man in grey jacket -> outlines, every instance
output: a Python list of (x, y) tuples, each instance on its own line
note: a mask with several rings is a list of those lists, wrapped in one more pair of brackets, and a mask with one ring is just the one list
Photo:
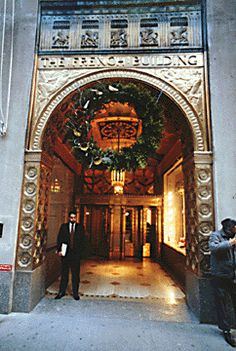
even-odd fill
[[(224, 338), (231, 346), (236, 347), (236, 341), (230, 330), (232, 326), (232, 321), (236, 315), (236, 264), (235, 260), (236, 254), (236, 220), (228, 218), (221, 221), (222, 229), (214, 232), (210, 235), (209, 244), (209, 248), (211, 253), (211, 257), (210, 261), (211, 265), (212, 285), (214, 291), (216, 308), (219, 328), (223, 331)], [(234, 316), (229, 314), (230, 306), (232, 306), (234, 311)]]

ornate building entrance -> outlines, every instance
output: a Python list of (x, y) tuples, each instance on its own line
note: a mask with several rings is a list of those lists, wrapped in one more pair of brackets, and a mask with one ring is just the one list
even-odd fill
[[(54, 254), (58, 224), (66, 219), (67, 211), (73, 206), (77, 207), (79, 220), (85, 224), (89, 253), (113, 259), (124, 259), (128, 257), (149, 257), (165, 262), (185, 285), (188, 302), (203, 321), (207, 312), (202, 310), (196, 291), (205, 279), (205, 275), (208, 271), (208, 257), (207, 240), (213, 226), (212, 170), (210, 127), (207, 105), (205, 71), (201, 25), (201, 7), (197, 4), (193, 5), (156, 7), (155, 11), (145, 4), (137, 15), (135, 7), (130, 6), (124, 15), (118, 7), (106, 9), (107, 13), (88, 14), (87, 9), (76, 11), (65, 5), (58, 8), (49, 3), (42, 3), (38, 48), (32, 97), (32, 107), (29, 119), (29, 129), (25, 154), (25, 172), (22, 197), (17, 258), (15, 309), (26, 310), (19, 300), (22, 290), (28, 290), (30, 308), (44, 295), (45, 287), (56, 277), (58, 264)], [(73, 104), (78, 100), (78, 93), (93, 89), (98, 82), (112, 86), (115, 82), (131, 83), (154, 93), (162, 113), (164, 124), (163, 134), (159, 145), (145, 169), (127, 173), (122, 193), (114, 196), (109, 171), (96, 169), (85, 170), (65, 140), (66, 132), (65, 125)], [(36, 280), (39, 287), (33, 294), (27, 281)], [(103, 118), (114, 117), (114, 111), (106, 107)], [(173, 262), (176, 258), (182, 264), (175, 270)], [(136, 118), (129, 110), (129, 120)], [(115, 115), (122, 118), (116, 110)]]

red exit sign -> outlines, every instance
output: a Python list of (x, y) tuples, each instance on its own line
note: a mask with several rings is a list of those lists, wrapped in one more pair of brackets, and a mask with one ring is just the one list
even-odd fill
[(0, 264), (0, 272), (3, 271), (5, 272), (12, 271), (12, 265), (8, 264)]

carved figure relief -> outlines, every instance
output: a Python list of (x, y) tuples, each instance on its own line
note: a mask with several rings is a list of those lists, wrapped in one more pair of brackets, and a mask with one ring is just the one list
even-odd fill
[(198, 113), (200, 119), (201, 121), (204, 115), (203, 96), (203, 74), (201, 69), (194, 69), (190, 71), (189, 69), (183, 69), (179, 70), (175, 69), (162, 69), (164, 70), (158, 71), (158, 75), (163, 77), (165, 80), (170, 82), (185, 94), (190, 102), (194, 107)]
[(87, 70), (80, 71), (80, 72), (72, 70), (55, 70), (51, 71), (39, 71), (38, 78), (36, 103), (35, 114), (35, 118), (39, 115), (48, 102), (55, 93), (65, 85), (74, 79), (79, 77), (81, 75), (87, 73)]
[(141, 46), (159, 46), (158, 39), (158, 33), (152, 29), (147, 29), (140, 32), (141, 44)]
[[(164, 15), (158, 11), (150, 13), (137, 13), (131, 15), (126, 13), (120, 14), (100, 14), (98, 8), (93, 15), (66, 15), (66, 16), (43, 14), (41, 18), (40, 39), (39, 47), (40, 51), (47, 50), (64, 49), (65, 51), (92, 47), (100, 49), (108, 49), (114, 47), (128, 47), (131, 42), (133, 47), (156, 45), (163, 48), (177, 46), (202, 47), (201, 32), (201, 12), (198, 6), (190, 9), (188, 5), (184, 6), (181, 3), (181, 8), (178, 6), (172, 6), (172, 12), (166, 11)], [(97, 32), (101, 38), (110, 37), (112, 40), (105, 40), (97, 41)], [(128, 33), (129, 37), (128, 42), (126, 37)], [(125, 13), (128, 10), (123, 9)], [(82, 32), (77, 29), (81, 28)], [(132, 27), (132, 30), (127, 29)]]
[(98, 39), (99, 35), (98, 32), (88, 31), (86, 31), (85, 34), (82, 35), (81, 42), (81, 47), (98, 47)]
[(58, 48), (56, 47), (63, 48), (68, 48), (69, 46), (69, 32), (64, 30), (59, 30), (52, 38), (52, 48)]
[(126, 31), (122, 29), (119, 30), (111, 32), (111, 37), (110, 46), (113, 47), (124, 47), (128, 46), (127, 35)]
[(188, 36), (187, 27), (177, 27), (179, 28), (175, 28), (169, 33), (171, 34), (170, 41), (170, 42), (172, 46), (183, 45), (187, 46), (189, 45)]

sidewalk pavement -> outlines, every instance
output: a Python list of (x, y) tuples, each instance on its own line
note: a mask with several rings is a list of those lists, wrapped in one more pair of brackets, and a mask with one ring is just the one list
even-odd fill
[(179, 351), (225, 351), (233, 349), (224, 340), (216, 326), (200, 324), (188, 309), (183, 298), (175, 304), (169, 304), (163, 299), (128, 300), (124, 299), (94, 299), (82, 297), (80, 301), (76, 301), (68, 295), (60, 300), (54, 300), (54, 296), (45, 296), (31, 313), (12, 313), (8, 315), (0, 315), (0, 351), (75, 351)]

